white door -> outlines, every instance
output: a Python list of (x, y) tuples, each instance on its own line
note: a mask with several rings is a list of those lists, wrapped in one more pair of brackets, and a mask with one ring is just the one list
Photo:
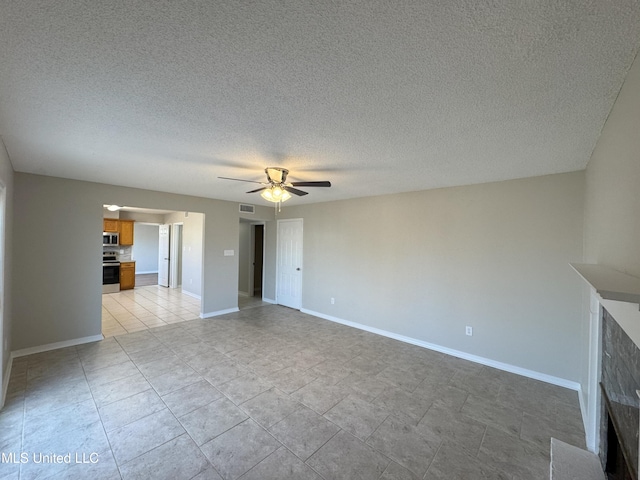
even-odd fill
[(170, 224), (164, 224), (159, 226), (159, 245), (158, 268), (158, 285), (168, 287), (169, 285), (170, 240)]
[(170, 267), (170, 275), (171, 279), (170, 286), (173, 288), (177, 288), (181, 286), (182, 282), (182, 267), (181, 263), (182, 257), (182, 235), (183, 223), (173, 223), (173, 232), (171, 246)]
[(292, 308), (297, 309), (301, 308), (302, 265), (303, 253), (303, 219), (294, 219), (292, 220), (279, 220), (277, 242), (278, 246), (277, 255), (278, 261), (277, 268), (278, 270), (276, 291), (277, 303)]

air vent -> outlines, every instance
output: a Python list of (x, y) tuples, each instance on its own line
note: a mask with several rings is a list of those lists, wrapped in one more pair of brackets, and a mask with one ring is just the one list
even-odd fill
[(241, 204), (239, 206), (239, 210), (241, 213), (245, 213), (254, 214), (255, 212), (255, 205)]

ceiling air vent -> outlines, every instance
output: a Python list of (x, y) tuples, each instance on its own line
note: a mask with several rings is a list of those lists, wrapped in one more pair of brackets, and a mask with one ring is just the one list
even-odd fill
[(255, 205), (241, 204), (239, 206), (239, 210), (241, 213), (245, 213), (254, 214), (255, 212)]

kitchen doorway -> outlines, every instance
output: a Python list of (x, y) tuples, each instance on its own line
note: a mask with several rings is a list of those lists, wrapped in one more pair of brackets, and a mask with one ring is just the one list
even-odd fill
[[(126, 206), (115, 212), (104, 210), (102, 218), (134, 223), (133, 245), (118, 248), (119, 261), (135, 262), (136, 273), (134, 287), (110, 294), (102, 294), (102, 332), (104, 336), (117, 335), (189, 319), (199, 316), (202, 303), (204, 227), (205, 215), (197, 212), (161, 210)], [(169, 242), (170, 246), (168, 257), (171, 261), (168, 271), (169, 289), (158, 286), (160, 225), (170, 226)], [(153, 282), (141, 281), (148, 276)], [(136, 227), (141, 227), (140, 231), (136, 233)]]

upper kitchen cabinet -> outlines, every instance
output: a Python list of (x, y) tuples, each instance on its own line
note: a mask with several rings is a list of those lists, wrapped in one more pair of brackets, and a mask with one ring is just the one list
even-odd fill
[(103, 221), (103, 232), (118, 232), (119, 230), (118, 220), (114, 219), (104, 218)]
[(133, 245), (134, 241), (134, 221), (130, 220), (119, 220), (118, 222), (119, 230), (119, 244), (124, 246)]

